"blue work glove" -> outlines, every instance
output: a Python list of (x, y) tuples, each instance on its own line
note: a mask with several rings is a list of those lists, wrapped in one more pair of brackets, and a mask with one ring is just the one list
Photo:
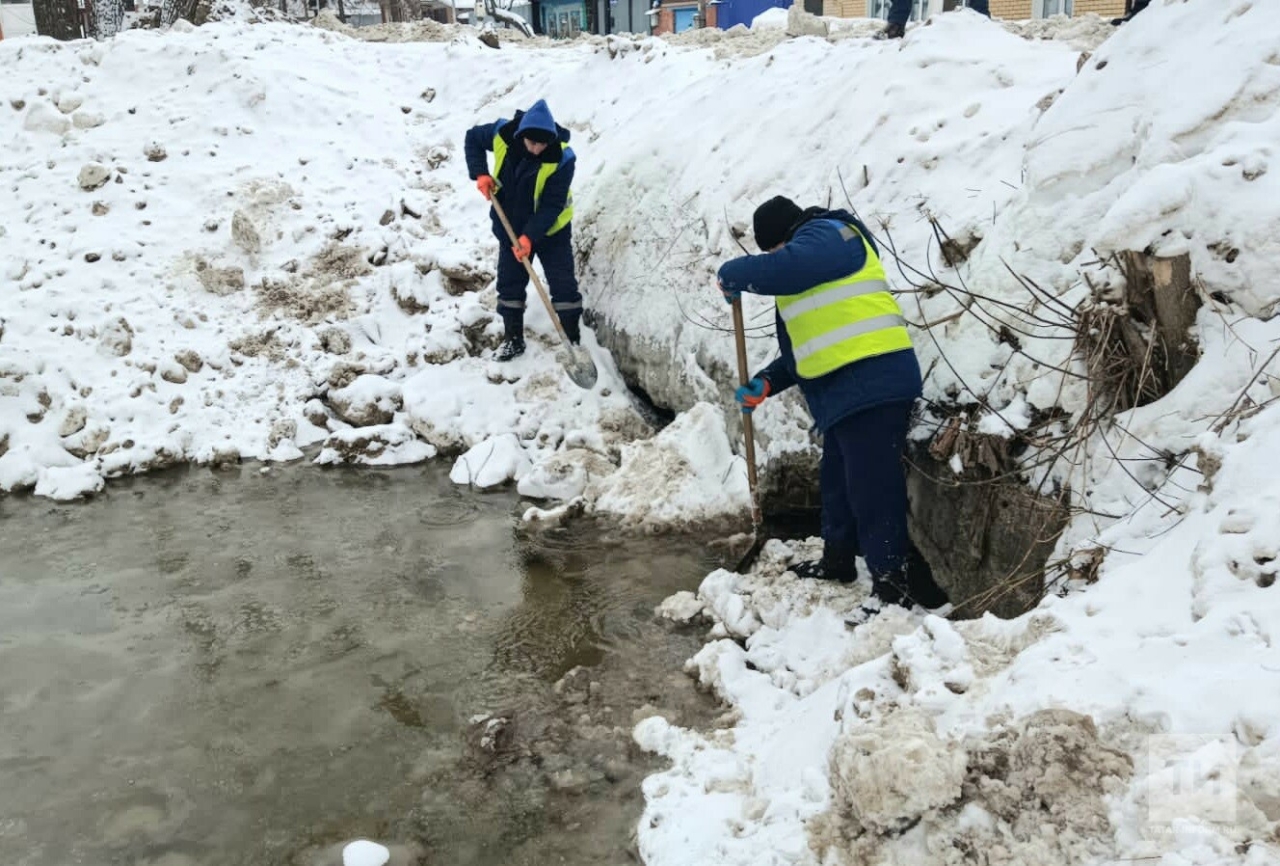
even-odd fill
[(771, 394), (771, 384), (768, 379), (762, 376), (753, 377), (746, 385), (738, 387), (735, 392), (735, 400), (740, 404), (741, 410), (744, 414), (750, 414)]
[(740, 297), (741, 293), (739, 290), (730, 290), (725, 288), (722, 282), (718, 281), (717, 282), (718, 287), (726, 303), (731, 304)]

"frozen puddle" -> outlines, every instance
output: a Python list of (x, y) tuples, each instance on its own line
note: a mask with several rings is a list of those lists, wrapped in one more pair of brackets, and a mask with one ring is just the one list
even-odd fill
[(473, 495), (451, 485), (440, 468), (357, 471), (278, 466), (266, 474), (248, 466), (223, 472), (194, 468), (124, 481), (89, 503), (58, 507), (41, 498), (0, 498), (0, 861), (11, 866), (61, 866), (68, 863), (189, 864), (332, 863), (343, 842), (368, 837), (430, 864), (624, 862), (641, 806), (639, 779), (653, 768), (628, 745), (634, 721), (656, 708), (682, 725), (703, 722), (711, 710), (679, 669), (699, 640), (666, 630), (652, 619), (653, 607), (672, 591), (694, 588), (711, 564), (689, 544), (523, 541), (512, 531), (521, 508), (514, 495)]

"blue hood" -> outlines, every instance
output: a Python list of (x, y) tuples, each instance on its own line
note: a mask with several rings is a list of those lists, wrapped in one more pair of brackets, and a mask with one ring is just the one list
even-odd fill
[(540, 99), (532, 105), (528, 111), (523, 114), (517, 127), (515, 133), (517, 137), (529, 130), (538, 130), (549, 134), (559, 141), (565, 142), (569, 141), (569, 131), (556, 123), (545, 100)]

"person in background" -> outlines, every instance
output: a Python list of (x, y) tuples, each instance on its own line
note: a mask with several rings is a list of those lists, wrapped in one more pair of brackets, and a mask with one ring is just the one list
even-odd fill
[[(876, 39), (887, 39), (902, 38), (905, 34), (905, 27), (909, 19), (914, 0), (893, 0), (888, 13), (886, 27), (875, 36)], [(969, 0), (966, 7), (990, 18), (989, 5), (989, 0)]]
[(1150, 0), (1126, 0), (1126, 13), (1123, 17), (1114, 19), (1110, 22), (1115, 26), (1119, 26), (1129, 21), (1140, 12), (1144, 10), (1149, 4)]
[[(525, 353), (524, 315), (529, 277), (523, 262), (533, 257), (542, 262), (554, 308), (571, 344), (580, 342), (580, 323), (583, 307), (574, 269), (571, 220), (573, 215), (571, 188), (575, 167), (575, 154), (568, 144), (570, 132), (556, 123), (544, 99), (536, 101), (527, 112), (518, 110), (514, 117), (472, 127), (465, 135), (464, 150), (469, 174), (486, 200), (495, 200), (501, 205), (519, 239), (513, 247), (495, 211), (491, 208), (493, 231), (500, 243), (497, 273), (498, 308), (504, 324), (504, 339), (495, 356), (498, 361), (509, 361)], [(489, 169), (487, 151), (494, 153), (494, 168)]]
[(947, 599), (908, 537), (906, 480), (902, 460), (914, 401), (922, 394), (921, 372), (902, 313), (889, 288), (875, 243), (864, 225), (845, 210), (804, 209), (780, 195), (762, 204), (753, 215), (755, 239), (763, 254), (738, 257), (723, 264), (718, 273), (720, 291), (730, 303), (743, 292), (775, 297), (779, 357), (737, 390), (736, 397), (744, 412), (753, 412), (767, 398), (798, 384), (823, 439), (820, 479), (824, 550), (821, 560), (800, 563), (791, 570), (799, 577), (853, 582), (857, 576), (855, 560), (861, 554), (871, 575), (873, 598), (864, 606), (863, 619), (886, 604), (941, 606)]

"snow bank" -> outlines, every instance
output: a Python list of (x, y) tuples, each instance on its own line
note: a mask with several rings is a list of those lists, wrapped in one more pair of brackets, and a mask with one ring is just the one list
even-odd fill
[(1001, 25), (1010, 32), (1028, 39), (1054, 39), (1062, 41), (1081, 51), (1093, 51), (1116, 31), (1110, 18), (1104, 18), (1092, 13), (1075, 16), (1055, 15), (1045, 18), (1036, 18), (1021, 20), (1001, 20)]
[[(132, 31), (111, 42), (66, 46), (45, 42), (2, 48), (7, 66), (0, 131), (12, 143), (2, 172), (12, 191), (0, 267), (8, 300), (0, 334), (0, 487), (67, 499), (101, 490), (103, 478), (184, 461), (293, 460), (318, 447), (317, 462), (386, 465), (449, 456), (457, 483), (487, 487), (526, 479), (527, 496), (572, 499), (622, 460), (621, 445), (653, 432), (636, 412), (609, 358), (586, 336), (602, 378), (591, 393), (575, 388), (559, 369), (550, 319), (531, 296), (529, 354), (508, 366), (489, 360), (502, 332), (495, 314), (492, 238), (484, 202), (475, 194), (460, 157), (465, 128), (532, 101), (523, 95), (478, 97), (505, 79), (486, 62), (490, 49), (455, 38), (465, 27), (388, 37), (448, 42), (414, 48), (354, 43), (323, 15), (317, 28), (238, 22), (167, 33)], [(740, 483), (718, 497), (699, 475), (666, 523), (684, 514), (736, 514)], [(420, 76), (424, 49), (453, 70), (424, 86)], [(721, 425), (716, 463), (693, 456), (703, 471), (724, 470), (729, 446)], [(628, 480), (609, 487), (613, 511), (623, 506)], [(574, 65), (605, 62), (584, 49)]]
[(649, 720), (635, 729), (636, 742), (673, 760), (673, 769), (648, 778), (640, 847), (646, 863), (966, 863), (966, 852), (985, 851), (986, 863), (1062, 863), (1146, 859), (1164, 866), (1200, 862), (1255, 864), (1276, 862), (1268, 839), (1280, 825), (1276, 780), (1280, 769), (1279, 598), (1274, 587), (1280, 536), (1280, 482), (1255, 468), (1280, 445), (1280, 406), (1273, 406), (1234, 427), (1218, 446), (1220, 465), (1209, 488), (1190, 498), (1187, 514), (1157, 538), (1129, 537), (1146, 555), (1116, 556), (1089, 591), (1047, 599), (1040, 610), (1013, 621), (983, 619), (956, 623), (894, 609), (853, 630), (842, 621), (865, 595), (866, 586), (834, 587), (798, 582), (785, 568), (816, 546), (770, 543), (752, 574), (712, 573), (694, 598), (670, 599), (663, 610), (684, 620), (711, 620), (711, 641), (686, 668), (728, 705), (734, 729), (703, 734)]
[[(1018, 197), (1025, 147), (1042, 112), (1036, 104), (1073, 81), (1078, 53), (1059, 42), (1029, 42), (974, 14), (947, 14), (899, 44), (857, 38), (784, 40), (766, 54), (733, 61), (732, 89), (715, 66), (693, 70), (682, 100), (659, 98), (618, 105), (607, 129), (651, 123), (665, 131), (658, 139), (616, 139), (578, 213), (595, 237), (587, 262), (588, 279), (605, 288), (594, 303), (608, 323), (644, 347), (645, 361), (631, 365), (648, 394), (682, 410), (700, 401), (726, 405), (736, 378), (728, 312), (712, 287), (718, 263), (741, 253), (735, 235), (745, 233), (749, 249), (751, 210), (773, 194), (787, 194), (801, 202), (854, 206), (874, 225), (886, 219), (903, 259), (925, 266), (937, 260), (921, 210), (935, 212), (953, 236), (988, 233), (992, 214), (1006, 211)], [(808, 448), (808, 415), (799, 399), (787, 394), (756, 415), (757, 429), (769, 454)], [(946, 345), (963, 360), (962, 372), (986, 371), (1009, 354), (984, 333), (971, 328)], [(745, 312), (754, 337), (748, 345), (752, 367), (760, 367), (775, 355), (771, 301), (748, 295)], [(891, 82), (885, 86), (852, 89), (849, 99), (832, 99), (828, 90), (807, 83), (814, 67), (836, 80)], [(923, 315), (909, 296), (905, 305), (911, 321), (929, 321), (952, 312), (954, 303), (946, 294), (928, 300)], [(642, 93), (662, 65), (622, 57)], [(757, 110), (726, 94), (767, 94), (768, 120), (760, 122)], [(665, 358), (694, 359), (694, 365), (662, 363)], [(927, 348), (930, 338), (917, 334), (917, 344)]]
[[(932, 400), (985, 405), (1002, 413), (974, 424), (992, 433), (1051, 409), (1079, 419), (1090, 397), (1073, 378), (1067, 327), (1038, 324), (1094, 295), (1115, 296), (1123, 283), (1110, 255), (1128, 250), (1189, 257), (1204, 303), (1193, 329), (1200, 362), (1169, 394), (1101, 426), (1050, 474), (1087, 505), (1061, 540), (1058, 554), (1102, 564), (1020, 619), (950, 622), (894, 609), (861, 627), (844, 626), (866, 587), (815, 588), (795, 582), (784, 564), (812, 553), (776, 544), (753, 574), (711, 573), (695, 596), (673, 597), (660, 611), (671, 619), (712, 622), (708, 644), (686, 668), (727, 704), (732, 733), (683, 731), (651, 720), (636, 728), (636, 742), (673, 760), (673, 768), (648, 779), (640, 849), (649, 864), (1044, 863), (1114, 862), (1259, 864), (1276, 862), (1280, 766), (1279, 630), (1280, 475), (1262, 469), (1280, 443), (1280, 301), (1277, 190), (1269, 166), (1280, 121), (1276, 53), (1268, 34), (1280, 27), (1275, 4), (1191, 2), (1155, 4), (1085, 60), (1078, 74), (1061, 41), (1032, 47), (1005, 41), (966, 16), (943, 16), (892, 51), (858, 55), (870, 79), (902, 83), (903, 93), (857, 92), (857, 110), (821, 106), (798, 88), (779, 103), (779, 129), (795, 130), (836, 165), (769, 166), (719, 193), (655, 206), (689, 237), (668, 259), (648, 258), (649, 280), (704, 282), (713, 263), (732, 253), (731, 222), (748, 220), (750, 203), (789, 189), (802, 201), (842, 200), (837, 167), (858, 207), (904, 263), (890, 275), (903, 289), (936, 275), (1007, 303), (995, 320), (1019, 325), (1015, 341), (962, 311), (962, 298), (936, 291), (903, 296), (909, 319), (939, 323), (917, 339)], [(727, 342), (693, 325), (701, 316), (718, 325), (714, 295), (701, 308), (680, 299), (687, 326), (669, 338), (678, 351), (729, 367)], [(972, 248), (958, 269), (941, 261), (929, 217)], [(795, 407), (772, 405), (755, 417), (766, 435), (787, 440)], [(963, 56), (949, 100), (928, 101), (928, 75)], [(725, 139), (726, 163), (750, 162), (748, 151)], [(778, 147), (766, 126), (751, 143), (765, 151)], [(817, 45), (786, 43), (770, 63)], [(1044, 290), (1034, 299), (1010, 268)], [(846, 136), (846, 144), (824, 137), (828, 123)], [(697, 110), (715, 116), (710, 94)], [(957, 124), (971, 134), (949, 142)], [(626, 268), (625, 253), (604, 267)]]
[(788, 9), (780, 7), (771, 7), (753, 18), (750, 25), (750, 29), (785, 29), (788, 22)]

